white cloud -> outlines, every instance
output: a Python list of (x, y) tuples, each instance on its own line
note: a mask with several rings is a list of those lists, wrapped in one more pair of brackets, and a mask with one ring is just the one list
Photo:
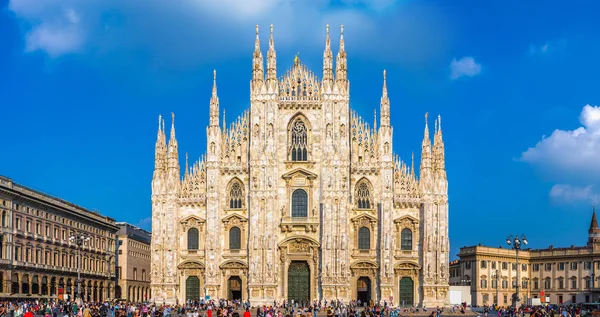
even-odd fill
[(593, 203), (600, 202), (600, 194), (593, 185), (583, 186), (574, 186), (567, 184), (555, 184), (551, 189), (550, 193), (550, 197), (554, 202), (561, 203), (568, 203), (583, 202), (587, 203), (591, 202)]
[(451, 72), (450, 77), (452, 79), (457, 79), (464, 76), (471, 77), (475, 76), (481, 72), (481, 64), (476, 63), (473, 57), (463, 57), (459, 60), (453, 59), (450, 64), (450, 68)]
[[(412, 66), (425, 63), (443, 56), (443, 50), (450, 42), (449, 30), (440, 26), (446, 24), (443, 11), (432, 5), (406, 3), (399, 0), (346, 0), (342, 2), (331, 0), (311, 0), (311, 6), (302, 1), (276, 0), (262, 0), (178, 1), (176, 5), (172, 2), (159, 0), (146, 0), (142, 6), (135, 2), (112, 0), (46, 0), (41, 2), (36, 0), (10, 0), (9, 8), (22, 23), (25, 42), (25, 52), (42, 51), (53, 57), (74, 53), (92, 56), (90, 60), (95, 63), (110, 54), (110, 65), (120, 56), (126, 65), (138, 63), (155, 68), (166, 67), (188, 69), (192, 66), (250, 54), (253, 46), (255, 24), (259, 24), (263, 49), (267, 46), (268, 24), (274, 24), (276, 47), (280, 56), (282, 51), (289, 53), (304, 50), (303, 55), (322, 56), (325, 33), (325, 24), (331, 24), (334, 46), (339, 34), (339, 24), (345, 24), (346, 47), (350, 55), (357, 56), (363, 54), (375, 59), (385, 58), (394, 62)], [(143, 60), (136, 55), (143, 51)]]
[(557, 129), (548, 137), (544, 136), (538, 143), (521, 154), (520, 160), (528, 163), (540, 170), (545, 176), (556, 183), (550, 191), (550, 197), (553, 201), (569, 203), (578, 202), (600, 202), (600, 192), (598, 185), (600, 185), (600, 106), (585, 105), (582, 110), (579, 119), (582, 126), (572, 130), (563, 130)]
[(555, 177), (566, 179), (570, 178), (579, 179), (584, 178), (590, 181), (600, 181), (600, 166), (599, 162), (600, 154), (600, 107), (596, 106), (586, 105), (581, 112), (579, 119), (582, 126), (573, 130), (563, 130), (557, 129), (548, 137), (544, 137), (533, 147), (522, 153), (521, 160), (537, 166), (545, 171), (552, 173)]
[(550, 43), (548, 42), (546, 42), (546, 43), (542, 45), (538, 45), (530, 44), (529, 51), (530, 55), (543, 54), (547, 53), (550, 47)]

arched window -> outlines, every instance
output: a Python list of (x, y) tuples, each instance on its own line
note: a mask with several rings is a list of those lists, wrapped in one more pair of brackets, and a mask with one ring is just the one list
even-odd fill
[(292, 197), (292, 217), (308, 217), (308, 197), (307, 192), (301, 189), (298, 189), (293, 192)]
[(1, 217), (2, 217), (1, 221), (2, 227), (5, 227), (6, 225), (6, 221), (7, 223), (6, 219), (7, 215), (6, 216), (6, 211), (3, 210), (2, 213)]
[(298, 118), (293, 123), (290, 128), (291, 137), (290, 139), (291, 143), (290, 150), (290, 157), (291, 161), (307, 161), (307, 142), (308, 138), (307, 129), (306, 125), (304, 121)]
[(229, 207), (232, 209), (239, 209), (243, 207), (243, 191), (241, 183), (238, 181), (234, 181), (231, 185), (229, 191)]
[(412, 232), (410, 229), (406, 228), (404, 228), (401, 232), (401, 250), (412, 250)]
[(190, 228), (188, 231), (188, 248), (186, 249), (191, 250), (198, 250), (199, 246), (199, 236), (198, 229), (194, 228)]
[(229, 249), (236, 250), (242, 249), (241, 248), (241, 231), (239, 227), (232, 227), (229, 231)]
[(358, 236), (358, 248), (361, 250), (369, 250), (370, 248), (370, 230), (366, 227), (362, 227), (359, 229)]
[(370, 198), (370, 192), (368, 183), (365, 181), (361, 182), (357, 185), (357, 205), (359, 209), (370, 209), (373, 207), (372, 206)]

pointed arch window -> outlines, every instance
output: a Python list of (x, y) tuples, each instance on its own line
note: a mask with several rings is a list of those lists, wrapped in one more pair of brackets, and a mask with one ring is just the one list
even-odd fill
[(308, 196), (306, 191), (302, 189), (296, 189), (292, 195), (292, 206), (291, 210), (292, 217), (308, 217)]
[(243, 191), (241, 183), (238, 181), (234, 181), (231, 185), (229, 189), (229, 208), (234, 209), (238, 209), (243, 208)]
[(359, 229), (358, 236), (358, 246), (359, 250), (369, 250), (370, 248), (370, 230), (366, 227), (362, 227)]
[(365, 181), (358, 183), (357, 190), (357, 207), (360, 209), (371, 209), (372, 207), (370, 191), (369, 186), (366, 181)]
[(291, 161), (308, 161), (307, 157), (308, 149), (307, 151), (308, 134), (308, 130), (304, 121), (299, 118), (292, 123), (290, 130), (291, 137), (290, 139), (291, 143), (290, 150), (290, 157)]
[(229, 249), (233, 250), (237, 250), (241, 249), (241, 231), (239, 227), (232, 227), (229, 231)]
[(412, 231), (409, 229), (408, 228), (404, 228), (401, 232), (401, 250), (405, 250), (409, 251), (412, 250)]
[(187, 236), (187, 249), (190, 250), (198, 250), (199, 246), (199, 234), (198, 229), (194, 228), (190, 228), (188, 231)]

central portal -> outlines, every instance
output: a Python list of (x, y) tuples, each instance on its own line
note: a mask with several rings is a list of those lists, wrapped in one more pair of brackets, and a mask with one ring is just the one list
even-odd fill
[(369, 277), (368, 277), (362, 276), (364, 277), (360, 277), (357, 281), (357, 300), (359, 300), (360, 301), (362, 305), (369, 305), (371, 298), (371, 281)]
[(292, 261), (288, 268), (288, 301), (294, 301), (294, 303), (306, 303), (310, 301), (310, 269), (308, 263), (304, 261)]
[(241, 300), (242, 298), (242, 281), (240, 277), (238, 276), (233, 276), (229, 278), (228, 283), (228, 300)]

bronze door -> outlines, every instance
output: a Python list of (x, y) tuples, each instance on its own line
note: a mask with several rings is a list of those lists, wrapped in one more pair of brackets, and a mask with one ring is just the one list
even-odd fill
[(310, 301), (310, 269), (308, 263), (304, 261), (292, 261), (288, 268), (288, 301), (294, 300), (294, 303), (306, 302)]
[(400, 289), (399, 304), (402, 306), (412, 306), (414, 302), (414, 284), (413, 280), (409, 277), (403, 277), (400, 281)]
[(195, 301), (200, 299), (200, 282), (198, 277), (194, 276), (191, 276), (187, 278), (186, 283), (186, 300), (193, 300)]

